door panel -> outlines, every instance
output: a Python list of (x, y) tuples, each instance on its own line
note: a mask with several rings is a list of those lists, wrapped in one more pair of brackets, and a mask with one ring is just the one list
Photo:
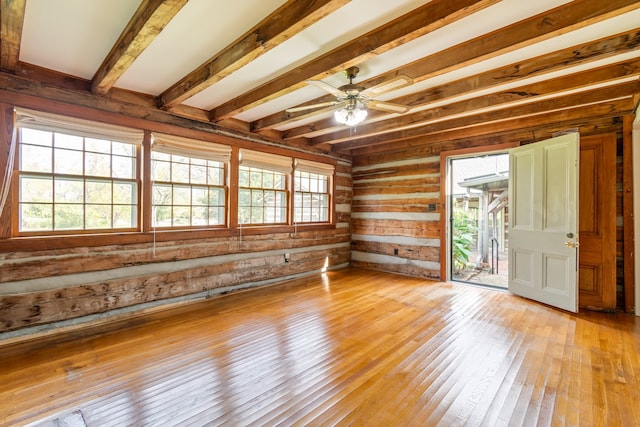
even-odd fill
[(580, 231), (579, 306), (599, 310), (616, 308), (616, 262), (615, 217), (616, 138), (614, 133), (582, 138), (580, 145), (580, 208), (579, 225)]
[(577, 172), (579, 135), (574, 133), (512, 149), (510, 153), (510, 173), (509, 196), (512, 219), (509, 230), (509, 287), (510, 291), (519, 295), (574, 312), (577, 311), (577, 241), (578, 187)]

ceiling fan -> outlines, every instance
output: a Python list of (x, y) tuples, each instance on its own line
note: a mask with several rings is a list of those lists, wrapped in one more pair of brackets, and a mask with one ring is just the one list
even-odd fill
[(353, 83), (353, 79), (358, 75), (359, 67), (351, 66), (344, 71), (350, 83), (337, 88), (321, 80), (307, 80), (307, 82), (328, 92), (336, 97), (335, 101), (314, 104), (290, 108), (285, 111), (290, 113), (304, 111), (324, 107), (332, 106), (336, 108), (334, 115), (338, 122), (350, 126), (354, 126), (362, 122), (367, 117), (367, 107), (383, 111), (402, 114), (407, 112), (410, 108), (405, 105), (372, 99), (374, 97), (386, 92), (410, 85), (414, 81), (406, 75), (400, 75), (372, 87), (367, 88)]

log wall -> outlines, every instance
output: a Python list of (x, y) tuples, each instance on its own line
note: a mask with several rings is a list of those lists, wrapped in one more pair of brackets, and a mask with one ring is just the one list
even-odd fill
[[(274, 227), (272, 231), (240, 230), (140, 233), (101, 235), (89, 243), (86, 236), (62, 238), (0, 238), (0, 342), (60, 327), (74, 326), (109, 318), (129, 316), (133, 313), (163, 305), (208, 297), (238, 289), (260, 286), (311, 274), (320, 274), (323, 269), (334, 269), (347, 266), (350, 260), (351, 162), (348, 156), (328, 155), (337, 161), (335, 180), (335, 226), (302, 227)], [(3, 138), (1, 166), (6, 160), (7, 138)], [(289, 261), (285, 260), (284, 253), (290, 253)], [(5, 227), (8, 218), (2, 215)]]
[[(352, 265), (363, 268), (379, 270), (435, 279), (441, 279), (441, 247), (445, 246), (441, 239), (441, 216), (444, 212), (440, 197), (440, 155), (442, 151), (465, 150), (475, 147), (486, 147), (486, 151), (492, 151), (492, 146), (517, 142), (512, 138), (505, 136), (453, 141), (441, 144), (429, 144), (427, 138), (421, 143), (416, 143), (412, 146), (385, 153), (374, 151), (353, 156)], [(620, 121), (614, 121), (610, 127), (590, 129), (587, 125), (581, 129), (582, 135), (611, 132), (619, 132), (618, 162), (616, 174), (617, 190), (617, 225), (616, 229), (618, 266), (617, 271), (618, 306), (624, 307), (624, 295), (623, 291), (624, 275), (622, 201), (623, 157)], [(550, 137), (554, 130), (550, 129), (544, 137)], [(523, 144), (531, 141), (522, 140)]]

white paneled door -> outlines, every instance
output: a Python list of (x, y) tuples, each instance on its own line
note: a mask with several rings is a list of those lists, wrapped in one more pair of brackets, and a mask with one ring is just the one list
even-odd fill
[(510, 151), (509, 214), (509, 290), (518, 295), (573, 312), (577, 312), (578, 284), (577, 264), (578, 258), (578, 185), (579, 133), (571, 133), (547, 140), (515, 148)]

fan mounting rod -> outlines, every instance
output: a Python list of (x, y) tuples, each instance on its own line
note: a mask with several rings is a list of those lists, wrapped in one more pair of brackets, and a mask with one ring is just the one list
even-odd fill
[(365, 88), (362, 86), (355, 84), (353, 84), (353, 80), (357, 75), (359, 71), (359, 67), (353, 66), (348, 68), (344, 72), (349, 80), (349, 84), (343, 85), (339, 89), (344, 92), (350, 97), (357, 97)]

